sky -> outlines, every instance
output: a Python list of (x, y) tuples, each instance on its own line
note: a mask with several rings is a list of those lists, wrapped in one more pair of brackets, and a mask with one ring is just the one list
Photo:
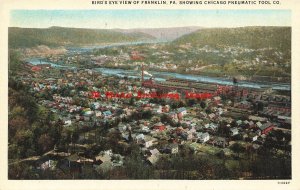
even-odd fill
[(53, 26), (84, 28), (94, 28), (103, 29), (120, 28), (124, 29), (135, 28), (158, 28), (190, 26), (213, 27), (230, 27), (253, 26), (291, 26), (291, 12), (288, 10), (143, 10), (138, 10), (12, 10), (10, 14), (10, 27), (37, 28), (45, 28)]

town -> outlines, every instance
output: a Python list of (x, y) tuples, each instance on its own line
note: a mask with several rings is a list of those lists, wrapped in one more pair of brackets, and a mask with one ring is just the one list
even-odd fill
[[(42, 176), (45, 171), (55, 172), (61, 170), (66, 178), (80, 178), (86, 169), (96, 173), (91, 176), (101, 176), (105, 178), (124, 178), (136, 176), (135, 172), (128, 174), (126, 166), (134, 153), (140, 164), (148, 166), (147, 173), (141, 174), (140, 178), (171, 178), (196, 179), (200, 178), (208, 179), (217, 174), (211, 172), (216, 168), (210, 168), (204, 176), (200, 175), (204, 170), (192, 175), (192, 171), (179, 176), (176, 161), (184, 162), (191, 158), (211, 159), (217, 162), (224, 161), (223, 171), (239, 172), (231, 175), (227, 178), (256, 178), (251, 163), (255, 163), (267, 154), (273, 155), (270, 159), (277, 157), (290, 157), (291, 123), (291, 100), (289, 95), (282, 95), (271, 92), (263, 92), (252, 90), (241, 95), (233, 94), (230, 86), (219, 87), (216, 93), (203, 99), (188, 93), (188, 99), (147, 97), (138, 98), (138, 93), (158, 93), (162, 90), (144, 86), (140, 78), (105, 76), (91, 69), (64, 69), (52, 67), (46, 64), (34, 65), (22, 63), (23, 70), (15, 77), (16, 82), (29, 87), (29, 92), (36, 100), (39, 105), (56, 116), (52, 122), (57, 122), (52, 126), (58, 128), (60, 135), (55, 139), (50, 139), (49, 146), (55, 146), (51, 151), (50, 147), (45, 148), (48, 152), (32, 160), (24, 160), (30, 163), (38, 170), (42, 171)], [(164, 90), (166, 94), (185, 93), (180, 88), (171, 90)], [(112, 93), (123, 93), (131, 93), (126, 99), (119, 96), (112, 96)], [(242, 163), (245, 170), (235, 171)]]
[[(222, 179), (291, 179), (291, 56), (289, 27), (249, 27), (217, 29), (213, 28), (201, 29), (176, 38), (172, 41), (152, 41), (142, 42), (145, 38), (153, 40), (153, 35), (137, 33), (124, 33), (106, 30), (78, 29), (52, 27), (48, 29), (27, 29), (11, 28), (10, 33), (14, 34), (10, 44), (9, 55), (8, 102), (9, 106), (8, 119), (8, 179), (189, 179), (193, 180)], [(48, 46), (33, 40), (36, 46), (22, 46), (24, 35), (32, 36), (33, 32), (42, 41), (47, 33), (53, 34)], [(57, 46), (50, 43), (60, 43), (55, 37), (66, 33), (70, 38)], [(100, 44), (90, 46), (90, 41), (97, 33)], [(78, 31), (84, 33), (79, 40)], [(265, 36), (266, 32), (273, 35)], [(161, 33), (161, 40), (165, 36)]]
[[(239, 46), (214, 47), (207, 45), (198, 47), (188, 43), (182, 44), (175, 47), (164, 43), (160, 44), (155, 43), (153, 44), (147, 44), (120, 46), (109, 48), (96, 49), (93, 51), (77, 54), (72, 53), (66, 54), (53, 54), (48, 56), (44, 56), (43, 60), (52, 62), (57, 64), (61, 64), (73, 66), (78, 66), (86, 68), (101, 67), (130, 69), (134, 70), (139, 66), (142, 59), (149, 70), (160, 71), (170, 71), (189, 74), (200, 74), (219, 77), (225, 77), (234, 75), (243, 80), (265, 80), (279, 82), (290, 82), (290, 77), (289, 73), (291, 66), (288, 52), (283, 52), (277, 49), (271, 48), (252, 49)], [(134, 50), (138, 47), (139, 51)], [(29, 54), (28, 52), (23, 52)]]

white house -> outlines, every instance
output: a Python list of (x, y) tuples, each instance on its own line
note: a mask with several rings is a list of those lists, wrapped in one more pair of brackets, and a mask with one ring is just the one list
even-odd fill
[(147, 148), (151, 147), (153, 144), (154, 139), (152, 137), (148, 137), (148, 136), (143, 140), (145, 141), (144, 146)]
[(100, 117), (102, 114), (102, 112), (100, 111), (95, 111), (95, 115), (96, 117)]
[(201, 133), (197, 133), (197, 137), (199, 142), (203, 143), (207, 142), (210, 138), (209, 133), (206, 132), (206, 133), (199, 132)]
[(72, 122), (70, 118), (65, 118), (64, 117), (63, 122), (65, 126), (69, 126), (73, 123)]
[(237, 128), (235, 127), (236, 128), (232, 128), (230, 129), (231, 135), (232, 136), (234, 136), (238, 134), (239, 132)]

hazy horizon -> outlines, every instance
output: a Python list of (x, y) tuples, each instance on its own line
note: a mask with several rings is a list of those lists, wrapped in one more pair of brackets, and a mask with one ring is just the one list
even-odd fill
[(291, 12), (288, 10), (13, 10), (10, 14), (10, 27), (31, 28), (42, 28), (57, 27), (78, 28), (101, 29), (142, 29), (188, 27), (219, 28), (229, 28), (253, 26), (291, 26)]

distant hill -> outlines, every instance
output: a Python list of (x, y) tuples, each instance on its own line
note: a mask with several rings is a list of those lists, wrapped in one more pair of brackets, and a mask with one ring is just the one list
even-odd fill
[(203, 28), (204, 27), (192, 26), (188, 26), (186, 27), (179, 27), (161, 28), (145, 28), (127, 29), (113, 29), (116, 31), (124, 33), (140, 32), (141, 33), (148, 34), (155, 37), (160, 40), (173, 40), (184, 35), (188, 34)]
[(9, 35), (8, 37), (9, 41), (9, 48), (16, 48), (35, 47), (41, 45), (46, 45), (51, 47), (69, 45), (93, 45), (107, 43), (134, 42), (141, 41), (146, 41), (155, 40), (155, 37), (151, 36), (151, 35), (140, 32), (123, 33), (112, 30), (98, 29), (92, 29), (70, 28), (59, 27), (41, 28), (23, 28), (11, 27), (8, 29)]
[(282, 51), (291, 50), (291, 27), (273, 27), (266, 26), (262, 27), (249, 27), (227, 28), (205, 28), (197, 31), (190, 34), (185, 35), (175, 40), (173, 43), (178, 44), (190, 43), (193, 45), (198, 45), (200, 46), (209, 45), (214, 47), (219, 46), (235, 46), (239, 45), (243, 47), (258, 49), (261, 48), (269, 48), (267, 47), (276, 48), (282, 50)]

